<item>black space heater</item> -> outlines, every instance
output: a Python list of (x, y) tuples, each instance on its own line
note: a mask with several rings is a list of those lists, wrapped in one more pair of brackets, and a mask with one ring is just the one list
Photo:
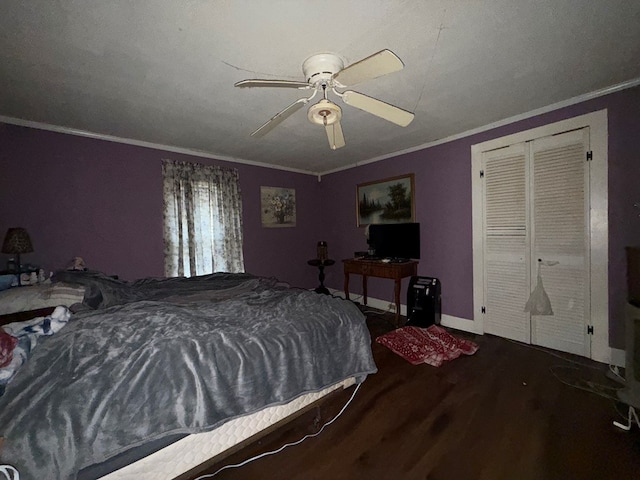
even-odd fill
[(441, 320), (441, 286), (440, 281), (436, 278), (417, 276), (412, 276), (408, 287), (407, 296), (407, 326), (413, 326), (425, 328), (431, 325), (435, 324), (439, 325)]

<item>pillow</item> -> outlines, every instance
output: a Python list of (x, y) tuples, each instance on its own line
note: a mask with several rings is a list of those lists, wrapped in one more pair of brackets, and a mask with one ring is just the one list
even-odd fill
[(17, 287), (2, 291), (0, 291), (0, 315), (9, 314), (24, 311), (35, 310), (48, 307), (63, 306), (69, 306), (83, 301), (85, 290), (85, 286), (72, 285), (61, 283), (47, 284)]
[(0, 275), (0, 291), (5, 290), (9, 288), (13, 285), (17, 285), (17, 275), (13, 274), (8, 274), (6, 275)]

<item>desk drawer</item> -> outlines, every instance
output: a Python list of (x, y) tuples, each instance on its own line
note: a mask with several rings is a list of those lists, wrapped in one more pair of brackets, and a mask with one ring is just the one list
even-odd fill
[(355, 274), (374, 277), (396, 279), (417, 274), (417, 262), (413, 261), (404, 263), (388, 263), (368, 261), (344, 260), (344, 270), (345, 274)]
[(394, 272), (394, 268), (393, 268), (388, 264), (378, 263), (380, 264), (372, 264), (364, 265), (362, 270), (362, 274), (375, 277), (386, 278), (393, 278), (397, 276)]

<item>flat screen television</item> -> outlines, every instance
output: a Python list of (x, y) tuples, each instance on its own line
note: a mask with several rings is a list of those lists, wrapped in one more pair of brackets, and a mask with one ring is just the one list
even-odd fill
[(398, 223), (396, 224), (371, 224), (369, 227), (369, 238), (368, 242), (376, 257), (398, 260), (420, 259), (420, 223)]

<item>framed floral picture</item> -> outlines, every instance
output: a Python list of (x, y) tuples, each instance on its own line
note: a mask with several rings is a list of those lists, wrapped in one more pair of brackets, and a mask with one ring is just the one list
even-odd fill
[(268, 228), (283, 228), (296, 226), (296, 208), (295, 189), (276, 187), (261, 186), (261, 216), (262, 226)]
[(415, 222), (414, 173), (365, 183), (357, 185), (357, 194), (356, 205), (358, 226), (364, 226), (374, 223), (378, 224)]

